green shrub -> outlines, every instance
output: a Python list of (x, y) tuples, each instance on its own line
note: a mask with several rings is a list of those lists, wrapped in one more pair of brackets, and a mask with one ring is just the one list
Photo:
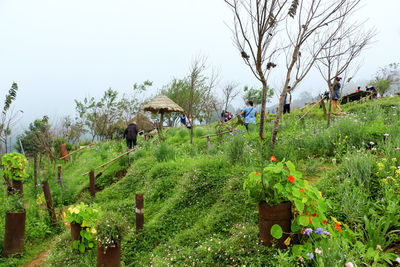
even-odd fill
[(157, 160), (157, 161), (161, 162), (162, 161), (166, 161), (175, 159), (175, 155), (176, 153), (174, 147), (170, 146), (169, 145), (165, 143), (161, 143), (159, 147), (154, 150), (154, 155)]
[(234, 137), (230, 138), (230, 142), (227, 144), (226, 153), (229, 160), (232, 164), (236, 164), (244, 161), (246, 156), (245, 153), (245, 144), (244, 139), (238, 136)]

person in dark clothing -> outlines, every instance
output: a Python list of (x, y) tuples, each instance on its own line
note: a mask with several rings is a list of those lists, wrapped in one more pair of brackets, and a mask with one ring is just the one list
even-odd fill
[(339, 101), (341, 97), (340, 95), (340, 91), (341, 85), (340, 83), (341, 77), (336, 77), (333, 88), (333, 95), (332, 99), (333, 107), (333, 112), (336, 113), (337, 108), (341, 114), (342, 110), (338, 104), (338, 99)]
[(131, 122), (125, 130), (124, 133), (124, 137), (126, 138), (127, 148), (130, 149), (134, 148), (136, 146), (137, 142), (137, 135), (138, 131), (135, 122)]
[(292, 98), (291, 95), (290, 91), (291, 87), (289, 85), (288, 88), (287, 86), (288, 90), (288, 91), (285, 96), (284, 101), (283, 114), (288, 113), (290, 113), (290, 106)]

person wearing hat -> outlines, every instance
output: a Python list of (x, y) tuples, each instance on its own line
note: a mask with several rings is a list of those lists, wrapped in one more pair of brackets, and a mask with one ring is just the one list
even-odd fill
[(342, 110), (338, 104), (337, 101), (341, 98), (340, 93), (341, 84), (340, 83), (341, 77), (337, 77), (335, 80), (333, 90), (332, 100), (333, 106), (333, 112), (336, 113), (336, 109), (339, 109), (340, 114), (342, 111)]
[(137, 143), (137, 135), (138, 131), (137, 129), (136, 122), (134, 121), (132, 121), (125, 130), (123, 135), (126, 139), (127, 149), (131, 150), (131, 149), (135, 147)]

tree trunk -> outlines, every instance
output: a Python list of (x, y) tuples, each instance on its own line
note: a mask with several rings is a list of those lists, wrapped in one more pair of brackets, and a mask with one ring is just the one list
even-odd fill
[(275, 147), (276, 142), (277, 134), (279, 130), (279, 126), (280, 118), (282, 113), (284, 100), (284, 97), (287, 92), (287, 84), (281, 94), (279, 102), (278, 109), (274, 122), (271, 138), (270, 149), (271, 147), (271, 154), (273, 154)]
[(264, 125), (265, 115), (266, 101), (267, 89), (268, 89), (266, 81), (264, 76), (261, 76), (261, 79), (263, 87), (262, 103), (261, 108), (260, 118), (260, 122), (259, 135), (260, 139), (264, 141)]

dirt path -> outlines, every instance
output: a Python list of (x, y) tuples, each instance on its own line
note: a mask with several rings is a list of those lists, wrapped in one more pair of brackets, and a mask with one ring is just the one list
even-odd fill
[(49, 250), (45, 250), (47, 251), (42, 251), (38, 256), (38, 257), (29, 263), (23, 266), (26, 267), (37, 267), (42, 265), (45, 261), (48, 254)]

